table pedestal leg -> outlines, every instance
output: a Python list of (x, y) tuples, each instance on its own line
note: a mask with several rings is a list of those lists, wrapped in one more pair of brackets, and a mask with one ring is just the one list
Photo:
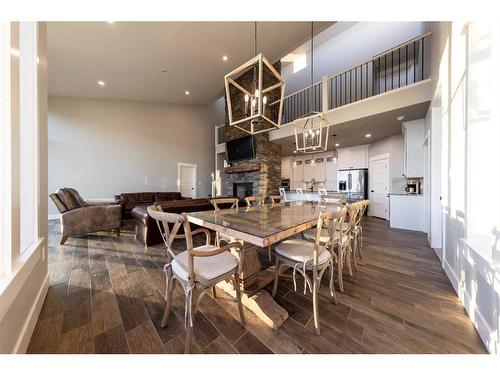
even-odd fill
[[(240, 274), (242, 295), (242, 304), (252, 311), (265, 323), (274, 329), (278, 329), (288, 317), (288, 312), (272, 299), (271, 295), (267, 291), (262, 288), (274, 279), (274, 269), (269, 269), (261, 270), (261, 263), (258, 256), (259, 248), (251, 244), (245, 243), (243, 248), (244, 254), (244, 260)], [(219, 283), (217, 286), (236, 299), (236, 295), (233, 284), (224, 281)], [(239, 258), (239, 251), (233, 251), (233, 254)]]

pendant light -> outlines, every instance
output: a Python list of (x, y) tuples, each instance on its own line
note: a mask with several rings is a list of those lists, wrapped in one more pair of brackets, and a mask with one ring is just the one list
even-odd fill
[(322, 112), (313, 111), (313, 92), (312, 88), (314, 84), (314, 30), (313, 28), (315, 23), (311, 22), (311, 88), (309, 92), (309, 111), (306, 115), (295, 120), (294, 121), (295, 143), (297, 152), (306, 153), (314, 153), (327, 151), (329, 127), (326, 118)]
[(336, 143), (335, 140), (336, 134), (333, 134), (334, 142), (333, 140), (334, 146), (332, 152), (331, 158), (332, 157), (334, 163), (336, 163), (338, 160), (339, 154), (338, 156), (338, 151), (336, 147)]
[(233, 126), (251, 135), (267, 132), (280, 127), (282, 114), (285, 88), (285, 81), (269, 61), (261, 53), (257, 54), (257, 22), (254, 22), (254, 57), (225, 76), (225, 88), (229, 122), (229, 126)]

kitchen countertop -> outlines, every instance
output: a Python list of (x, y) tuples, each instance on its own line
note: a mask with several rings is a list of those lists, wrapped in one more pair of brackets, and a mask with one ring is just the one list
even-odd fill
[(413, 193), (401, 192), (403, 193), (390, 193), (387, 195), (391, 195), (408, 196), (423, 196), (423, 194), (419, 194)]

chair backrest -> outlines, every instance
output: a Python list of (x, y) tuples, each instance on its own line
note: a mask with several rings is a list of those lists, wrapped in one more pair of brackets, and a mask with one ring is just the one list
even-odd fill
[(346, 233), (350, 233), (355, 227), (357, 222), (359, 213), (361, 209), (360, 205), (357, 203), (351, 203), (353, 204), (349, 204), (345, 207), (347, 208), (348, 220), (348, 225), (346, 229), (345, 230)]
[(339, 204), (344, 204), (346, 201), (346, 196), (343, 194), (327, 194), (321, 195), (320, 193), (319, 199), (319, 203), (320, 205), (324, 203), (331, 202), (333, 202)]
[(326, 188), (320, 188), (319, 187), (318, 192), (320, 196), (323, 195), (327, 195), (327, 191)]
[(355, 224), (355, 226), (359, 226), (361, 222), (363, 215), (364, 215), (368, 205), (369, 201), (367, 200), (361, 200), (363, 201), (358, 201), (357, 204), (359, 209)]
[(286, 201), (286, 191), (284, 187), (280, 187), (279, 190), (280, 196), (282, 197), (283, 201)]
[(296, 191), (298, 200), (304, 200), (304, 193), (302, 188), (297, 188)]
[(265, 197), (259, 196), (249, 196), (244, 198), (245, 202), (246, 202), (247, 206), (260, 206), (264, 204)]
[[(172, 258), (176, 258), (176, 255), (172, 248), (172, 244), (174, 239), (186, 238), (186, 244), (188, 245), (187, 237), (191, 235), (191, 233), (187, 219), (185, 214), (180, 214), (163, 212), (162, 207), (160, 206), (151, 205), (147, 209), (149, 216), (153, 218), (156, 222), (159, 230), (162, 234), (162, 238), (167, 249), (168, 257), (170, 262)], [(177, 234), (182, 225), (184, 229), (184, 234)], [(169, 224), (174, 224), (171, 230)], [(185, 230), (186, 224), (188, 228), (188, 231)], [(192, 239), (191, 244), (192, 246)]]
[[(319, 254), (319, 250), (326, 250), (326, 248), (331, 246), (334, 243), (337, 232), (341, 231), (342, 225), (345, 219), (347, 211), (347, 208), (344, 207), (339, 210), (335, 211), (330, 210), (326, 211), (321, 211), (319, 215), (316, 230), (315, 243), (314, 260), (314, 264), (317, 265), (317, 259)], [(327, 242), (323, 243), (320, 241), (322, 233), (322, 229), (326, 228), (329, 236), (329, 240)]]
[(284, 200), (281, 195), (272, 195), (268, 197), (270, 198), (268, 199), (270, 199), (272, 204), (280, 203), (283, 199)]
[(229, 209), (238, 209), (239, 203), (239, 199), (237, 198), (214, 198), (216, 199), (211, 199), (210, 201), (216, 211), (220, 211), (222, 209), (217, 205), (228, 204), (232, 204)]

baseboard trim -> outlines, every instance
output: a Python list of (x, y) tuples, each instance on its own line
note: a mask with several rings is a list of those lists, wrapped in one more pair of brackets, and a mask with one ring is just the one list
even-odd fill
[(35, 300), (31, 308), (27, 318), (16, 343), (13, 353), (17, 354), (21, 354), (26, 353), (30, 341), (33, 333), (46, 296), (48, 291), (49, 283), (49, 274), (47, 273), (46, 277), (42, 283)]
[(499, 354), (500, 343), (495, 338), (496, 333), (491, 328), (482, 315), (480, 311), (474, 308), (472, 312), (471, 309), (474, 306), (473, 301), (467, 290), (460, 291), (459, 286), (459, 280), (457, 275), (449, 264), (445, 259), (443, 263), (443, 268), (465, 309), (469, 317), (474, 316), (475, 320), (471, 320), (480, 336), (487, 350), (492, 354)]
[(59, 220), (61, 215), (59, 214), (50, 214), (52, 215), (48, 215), (48, 220)]

